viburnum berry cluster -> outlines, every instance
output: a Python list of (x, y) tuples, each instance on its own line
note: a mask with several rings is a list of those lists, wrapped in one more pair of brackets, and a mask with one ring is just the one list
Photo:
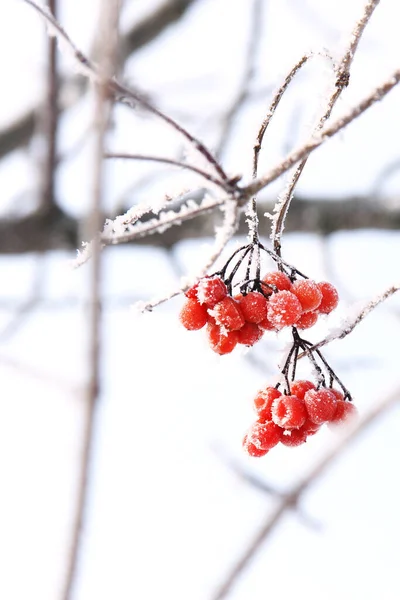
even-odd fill
[[(264, 456), (279, 443), (289, 447), (299, 446), (307, 441), (308, 437), (313, 436), (326, 423), (334, 427), (347, 422), (357, 415), (357, 411), (352, 402), (350, 394), (321, 353), (318, 348), (313, 347), (311, 343), (301, 338), (297, 330), (293, 328), (293, 344), (288, 354), (281, 376), (282, 381), (275, 386), (267, 386), (259, 391), (254, 399), (254, 405), (257, 415), (257, 419), (250, 428), (244, 438), (243, 443), (244, 448), (249, 455), (256, 457)], [(311, 362), (318, 379), (315, 383), (309, 380), (296, 380), (295, 375), (300, 349)], [(339, 388), (333, 387), (334, 381)], [(283, 385), (283, 390), (278, 389)]]
[[(318, 348), (300, 336), (299, 331), (311, 328), (317, 322), (319, 315), (327, 315), (335, 309), (339, 300), (336, 288), (329, 282), (316, 282), (282, 260), (281, 256), (265, 248), (256, 238), (254, 242), (238, 249), (230, 258), (221, 270), (200, 280), (186, 292), (186, 301), (180, 312), (180, 322), (187, 330), (198, 330), (206, 327), (209, 344), (212, 350), (221, 355), (229, 353), (239, 344), (253, 346), (268, 331), (280, 332), (287, 327), (292, 331), (293, 342), (281, 373), (280, 382), (274, 387), (268, 386), (257, 394), (254, 403), (258, 418), (244, 437), (243, 446), (250, 456), (263, 456), (279, 443), (291, 447), (300, 445), (317, 432), (324, 423), (343, 423), (356, 413), (349, 393), (327, 362)], [(316, 381), (296, 380), (297, 361), (303, 356), (307, 357), (316, 375)], [(277, 268), (261, 276), (260, 250), (264, 251), (276, 262)]]
[[(206, 326), (210, 347), (219, 354), (226, 354), (231, 352), (237, 344), (252, 346), (261, 339), (265, 331), (279, 331), (287, 327), (295, 326), (303, 330), (314, 326), (320, 314), (329, 314), (338, 305), (338, 294), (336, 288), (328, 282), (316, 282), (303, 275), (293, 267), (284, 263), (281, 258), (266, 250), (278, 263), (280, 269), (268, 272), (264, 277), (260, 278), (259, 249), (266, 249), (258, 242), (256, 260), (256, 276), (250, 279), (250, 275), (255, 248), (254, 244), (239, 249), (229, 260), (220, 272), (203, 278), (186, 292), (187, 299), (180, 313), (180, 321), (187, 330), (199, 330)], [(242, 262), (247, 256), (248, 262), (245, 276), (237, 283), (235, 279)], [(239, 253), (239, 258), (232, 267), (232, 261)]]

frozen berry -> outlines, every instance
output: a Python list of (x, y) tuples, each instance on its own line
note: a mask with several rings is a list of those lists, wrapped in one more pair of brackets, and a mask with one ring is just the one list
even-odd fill
[(238, 337), (238, 343), (248, 346), (253, 346), (256, 342), (260, 340), (263, 335), (263, 330), (258, 327), (255, 323), (246, 322), (241, 329), (237, 331)]
[(212, 311), (209, 312), (215, 320), (217, 324), (221, 325), (230, 331), (241, 329), (246, 321), (243, 316), (238, 303), (231, 297), (227, 296), (215, 305)]
[(275, 286), (279, 291), (286, 290), (290, 290), (292, 285), (290, 278), (286, 274), (281, 271), (273, 271), (266, 274), (266, 275), (262, 280), (262, 282), (271, 285)]
[(298, 429), (303, 425), (307, 417), (307, 412), (303, 401), (296, 396), (290, 395), (282, 395), (273, 402), (271, 411), (272, 413), (272, 421), (284, 429)]
[(243, 446), (245, 450), (250, 456), (255, 457), (261, 457), (267, 454), (269, 451), (268, 449), (264, 449), (258, 448), (255, 444), (250, 441), (247, 434), (244, 437), (243, 442)]
[(258, 292), (252, 291), (244, 296), (240, 296), (237, 298), (240, 306), (241, 311), (246, 321), (252, 323), (258, 323), (262, 321), (266, 318), (267, 314), (267, 300), (262, 294)]
[(304, 312), (312, 311), (318, 308), (322, 300), (322, 292), (314, 280), (307, 279), (305, 280), (300, 280), (293, 283), (291, 290), (296, 296), (299, 300), (301, 305)]
[(340, 391), (334, 388), (329, 388), (329, 389), (335, 396), (338, 401), (340, 400), (344, 400), (344, 394)]
[(276, 331), (276, 327), (269, 321), (268, 317), (265, 317), (259, 324), (258, 322), (258, 326), (264, 330), (272, 331)]
[(300, 430), (308, 436), (311, 436), (315, 434), (321, 427), (321, 425), (316, 424), (312, 422), (308, 417), (305, 422), (301, 427)]
[(339, 300), (338, 292), (334, 286), (328, 282), (321, 282), (317, 284), (322, 294), (322, 299), (318, 309), (319, 313), (328, 314), (336, 308), (338, 304)]
[(306, 442), (307, 438), (307, 433), (306, 433), (300, 429), (294, 429), (289, 431), (285, 431), (280, 440), (283, 445), (290, 447), (295, 447), (301, 445)]
[(198, 300), (197, 295), (199, 282), (197, 282), (197, 283), (188, 289), (185, 293), (185, 295), (187, 298), (194, 299)]
[(247, 437), (249, 442), (254, 444), (257, 448), (269, 450), (279, 443), (282, 436), (283, 430), (277, 425), (271, 421), (263, 422), (256, 421), (250, 428), (247, 433)]
[(259, 391), (256, 396), (254, 400), (254, 406), (258, 414), (259, 421), (268, 421), (272, 420), (272, 415), (271, 410), (274, 400), (282, 395), (280, 391), (274, 387), (268, 385), (267, 387)]
[(179, 317), (182, 324), (187, 330), (198, 330), (202, 328), (207, 323), (209, 316), (206, 307), (202, 305), (195, 299), (188, 298), (182, 308)]
[(301, 399), (304, 399), (304, 396), (307, 391), (311, 390), (315, 390), (315, 386), (311, 381), (305, 380), (296, 380), (298, 381), (294, 381), (291, 385), (291, 394), (296, 396)]
[(209, 277), (201, 279), (198, 283), (197, 293), (197, 297), (200, 303), (205, 304), (210, 308), (213, 308), (215, 305), (226, 297), (228, 292), (227, 287), (223, 281), (217, 276)]
[(213, 322), (208, 322), (207, 327), (208, 340), (212, 350), (220, 355), (227, 354), (233, 351), (238, 342), (237, 335), (237, 331), (227, 332), (222, 332), (220, 326)]
[(311, 311), (309, 312), (304, 312), (301, 316), (296, 324), (296, 327), (303, 330), (306, 329), (310, 328), (315, 325), (318, 319), (318, 313), (316, 312)]
[(330, 421), (335, 414), (337, 401), (335, 395), (328, 389), (322, 388), (318, 390), (311, 390), (307, 391), (304, 397), (304, 400), (310, 420), (316, 424), (321, 424)]
[(268, 309), (267, 316), (269, 320), (277, 329), (281, 329), (286, 326), (294, 325), (299, 319), (302, 313), (302, 308), (300, 303), (296, 296), (289, 291), (284, 290), (271, 295), (268, 305)]
[(342, 400), (338, 400), (335, 412), (329, 423), (329, 426), (337, 426), (349, 421), (357, 417), (358, 413), (356, 408), (351, 402)]

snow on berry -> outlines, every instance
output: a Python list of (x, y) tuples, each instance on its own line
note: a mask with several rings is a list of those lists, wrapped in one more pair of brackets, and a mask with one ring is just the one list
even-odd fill
[(250, 441), (247, 434), (244, 436), (243, 443), (243, 447), (248, 454), (253, 457), (261, 457), (266, 455), (269, 451), (268, 449), (262, 449), (257, 447), (254, 443)]
[(310, 327), (314, 326), (318, 319), (318, 313), (316, 312), (311, 311), (309, 312), (304, 312), (301, 316), (296, 324), (297, 329), (303, 329), (301, 330), (312, 328)]
[(352, 403), (348, 401), (344, 401), (343, 399), (339, 399), (337, 402), (336, 410), (328, 425), (330, 427), (335, 427), (344, 423), (350, 421), (354, 419), (358, 416), (358, 412), (356, 408)]
[(339, 300), (338, 292), (334, 286), (328, 282), (320, 282), (317, 284), (322, 294), (322, 299), (318, 309), (319, 313), (328, 314), (334, 310), (337, 307)]
[(258, 326), (264, 330), (275, 331), (276, 331), (276, 328), (267, 317), (262, 320), (262, 321), (258, 323)]
[(289, 277), (284, 273), (280, 271), (273, 271), (266, 274), (262, 280), (262, 282), (266, 284), (275, 286), (279, 291), (287, 290), (288, 291), (291, 289), (292, 283)]
[(274, 400), (278, 398), (282, 395), (280, 391), (274, 387), (268, 385), (267, 387), (259, 391), (254, 399), (254, 406), (258, 414), (258, 421), (268, 421), (272, 420), (272, 415), (271, 410)]
[(337, 402), (335, 395), (327, 388), (322, 388), (318, 390), (310, 390), (305, 393), (304, 400), (308, 415), (311, 421), (316, 424), (321, 424), (330, 421), (335, 414)]
[(245, 320), (240, 309), (239, 303), (229, 296), (227, 296), (215, 305), (212, 311), (209, 309), (209, 314), (215, 319), (216, 323), (224, 327), (229, 331), (238, 330), (242, 328), (245, 323)]
[(300, 303), (296, 296), (292, 293), (290, 291), (284, 290), (271, 295), (268, 305), (268, 310), (267, 315), (268, 319), (277, 329), (281, 329), (287, 326), (295, 325), (299, 319), (302, 313), (302, 308)]
[(180, 321), (184, 327), (188, 330), (198, 330), (202, 328), (208, 322), (209, 316), (207, 311), (207, 307), (200, 304), (196, 299), (188, 298), (182, 308), (179, 317)]
[(301, 445), (306, 442), (307, 438), (307, 433), (306, 433), (300, 429), (294, 429), (289, 431), (285, 431), (280, 440), (282, 444), (288, 447), (295, 447)]
[(260, 449), (269, 450), (278, 444), (281, 439), (283, 432), (282, 428), (271, 421), (264, 422), (256, 421), (250, 428), (247, 433), (247, 437), (248, 441)]
[(258, 327), (255, 323), (246, 322), (241, 329), (237, 331), (238, 337), (238, 343), (248, 346), (253, 346), (256, 342), (260, 340), (264, 333), (262, 329)]
[(308, 380), (295, 380), (291, 385), (291, 394), (294, 395), (303, 400), (304, 398), (305, 393), (310, 390), (315, 390), (315, 386), (314, 383)]
[(201, 304), (206, 304), (209, 308), (213, 308), (215, 305), (226, 297), (228, 293), (227, 287), (223, 281), (217, 276), (211, 277), (206, 277), (202, 279), (198, 282), (197, 291), (197, 298)]
[(252, 291), (244, 296), (242, 295), (237, 296), (236, 299), (239, 303), (241, 311), (246, 321), (252, 323), (259, 323), (267, 317), (267, 308), (268, 302), (264, 295), (256, 291)]
[(304, 312), (312, 311), (318, 308), (321, 303), (322, 299), (322, 292), (314, 280), (307, 279), (305, 280), (300, 280), (293, 283), (291, 290), (296, 296), (299, 300), (301, 305)]
[(223, 332), (218, 324), (210, 321), (207, 325), (207, 332), (209, 344), (212, 350), (220, 355), (227, 354), (233, 351), (238, 342), (237, 331)]
[(283, 395), (273, 401), (271, 410), (273, 422), (285, 429), (298, 429), (305, 423), (307, 416), (307, 412), (304, 403), (304, 401), (293, 395)]
[(194, 299), (198, 300), (198, 299), (197, 295), (199, 282), (197, 282), (197, 283), (188, 289), (185, 293), (185, 295), (187, 298)]

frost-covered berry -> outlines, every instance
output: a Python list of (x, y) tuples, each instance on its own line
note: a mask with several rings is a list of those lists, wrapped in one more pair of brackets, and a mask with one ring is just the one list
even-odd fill
[(318, 308), (322, 300), (322, 292), (314, 280), (307, 279), (305, 280), (300, 280), (293, 283), (291, 290), (296, 296), (299, 300), (301, 305), (304, 312), (312, 311)]
[(275, 286), (279, 291), (286, 290), (290, 290), (292, 285), (290, 278), (284, 273), (280, 271), (273, 271), (266, 274), (262, 280), (262, 282), (271, 285)]
[(268, 421), (272, 420), (272, 415), (271, 410), (274, 400), (278, 398), (282, 395), (280, 391), (274, 387), (268, 385), (267, 387), (259, 391), (254, 399), (254, 407), (258, 414), (258, 421)]
[(248, 346), (252, 346), (262, 338), (264, 331), (254, 323), (246, 322), (241, 329), (237, 331), (238, 343)]
[(245, 324), (245, 320), (243, 316), (238, 303), (231, 297), (227, 296), (215, 305), (213, 309), (209, 313), (215, 320), (216, 323), (224, 327), (229, 331), (238, 330)]
[(291, 385), (291, 394), (294, 395), (303, 400), (304, 398), (305, 393), (310, 390), (315, 390), (315, 384), (308, 380), (295, 380)]
[(256, 421), (250, 428), (247, 433), (248, 441), (260, 449), (269, 450), (278, 444), (282, 436), (283, 430), (277, 425), (271, 421), (264, 422)]
[(264, 330), (271, 331), (276, 331), (276, 328), (266, 316), (259, 324), (258, 322), (258, 326)]
[(237, 335), (237, 331), (225, 332), (222, 331), (220, 326), (213, 322), (209, 322), (207, 325), (207, 332), (209, 344), (212, 350), (217, 353), (221, 355), (227, 354), (233, 351), (238, 342)]
[(316, 424), (320, 424), (331, 421), (335, 413), (337, 401), (335, 395), (328, 389), (322, 388), (318, 390), (310, 390), (305, 393), (304, 400), (308, 415), (311, 421)]
[(329, 388), (329, 389), (335, 396), (338, 401), (340, 400), (344, 400), (344, 394), (340, 391), (334, 388)]
[(179, 317), (180, 321), (184, 327), (188, 330), (198, 330), (202, 328), (208, 322), (209, 316), (207, 311), (207, 307), (200, 304), (196, 299), (188, 298), (182, 308)]
[(304, 403), (304, 401), (293, 395), (282, 395), (273, 402), (271, 410), (273, 422), (285, 429), (298, 429), (305, 423), (307, 416), (307, 412)]
[(244, 449), (250, 456), (255, 457), (261, 457), (266, 455), (269, 451), (268, 449), (262, 449), (257, 447), (254, 443), (250, 441), (247, 434), (244, 436), (243, 443), (243, 447)]
[(345, 401), (341, 399), (342, 400), (337, 400), (336, 410), (334, 414), (329, 423), (329, 426), (337, 426), (350, 421), (354, 419), (358, 416), (358, 412), (355, 406), (349, 401)]
[(322, 294), (322, 299), (318, 309), (319, 313), (328, 314), (334, 310), (337, 307), (339, 300), (338, 292), (334, 286), (328, 282), (320, 282), (317, 284)]
[(202, 279), (198, 282), (197, 289), (197, 295), (198, 301), (202, 304), (206, 304), (208, 308), (213, 308), (215, 305), (226, 297), (228, 292), (227, 287), (223, 281), (217, 276), (211, 277), (206, 277)]
[(239, 303), (241, 311), (246, 321), (252, 323), (259, 323), (267, 317), (267, 306), (268, 302), (266, 298), (260, 292), (252, 291), (244, 296), (241, 295), (236, 298)]
[(318, 313), (316, 312), (311, 311), (309, 312), (304, 312), (300, 317), (297, 323), (296, 322), (296, 327), (303, 330), (308, 329), (315, 325), (318, 319)]
[(268, 305), (268, 310), (267, 315), (268, 319), (277, 329), (281, 329), (287, 326), (295, 325), (299, 319), (302, 313), (302, 308), (300, 303), (296, 296), (292, 293), (290, 291), (284, 290), (271, 295)]
[(185, 293), (185, 295), (187, 298), (194, 299), (198, 300), (197, 295), (198, 288), (199, 282), (197, 282), (197, 283), (188, 289)]
[(285, 431), (280, 440), (282, 444), (288, 447), (295, 447), (301, 445), (306, 442), (307, 438), (307, 434), (300, 429), (294, 429), (289, 431)]

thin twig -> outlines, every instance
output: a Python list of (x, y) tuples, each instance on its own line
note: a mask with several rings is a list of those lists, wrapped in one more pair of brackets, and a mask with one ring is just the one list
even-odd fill
[[(364, 9), (363, 15), (357, 22), (353, 29), (348, 47), (336, 70), (336, 75), (335, 88), (329, 99), (325, 110), (315, 129), (315, 133), (319, 133), (331, 115), (333, 109), (342, 92), (348, 86), (350, 75), (350, 68), (360, 40), (365, 29), (374, 11), (380, 0), (369, 0)], [(283, 231), (284, 225), (293, 196), (295, 188), (306, 164), (308, 159), (307, 155), (296, 168), (284, 192), (279, 199), (275, 209), (276, 217), (272, 222), (272, 228), (271, 237), (275, 252), (280, 255), (281, 251), (281, 236)]]
[(246, 549), (217, 591), (212, 600), (222, 600), (228, 596), (236, 583), (274, 529), (288, 510), (297, 505), (302, 494), (317, 482), (331, 464), (380, 416), (391, 408), (400, 398), (400, 387), (379, 402), (357, 422), (347, 427), (337, 441), (303, 478), (290, 490), (272, 512), (269, 512), (265, 520), (256, 532)]
[(84, 411), (83, 441), (78, 488), (78, 496), (76, 505), (72, 539), (63, 593), (63, 600), (72, 600), (77, 582), (77, 574), (82, 548), (83, 531), (88, 509), (88, 498), (91, 480), (91, 470), (93, 455), (95, 422), (100, 391), (100, 360), (101, 340), (100, 336), (102, 307), (101, 302), (101, 277), (102, 266), (100, 241), (95, 236), (101, 225), (102, 213), (104, 144), (110, 118), (111, 107), (108, 86), (101, 83), (109, 78), (114, 71), (116, 62), (120, 0), (103, 0), (100, 8), (102, 17), (100, 29), (102, 36), (100, 64), (101, 80), (96, 90), (94, 168), (93, 197), (92, 208), (89, 220), (90, 235), (96, 240), (92, 246), (92, 261), (90, 277), (90, 296), (88, 322), (89, 344), (89, 380), (87, 385)]

